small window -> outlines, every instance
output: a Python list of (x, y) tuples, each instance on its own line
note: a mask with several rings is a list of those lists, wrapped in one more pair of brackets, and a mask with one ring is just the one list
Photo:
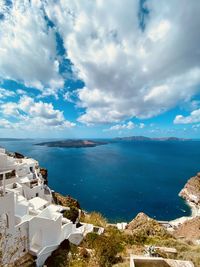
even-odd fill
[(36, 193), (36, 197), (40, 196), (38, 195), (40, 194)]

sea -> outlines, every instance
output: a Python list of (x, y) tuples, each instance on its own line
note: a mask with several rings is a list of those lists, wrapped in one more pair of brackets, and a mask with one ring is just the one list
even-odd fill
[(41, 166), (48, 169), (48, 176), (49, 186), (54, 190), (64, 195), (69, 195), (77, 199), (83, 209), (89, 212), (96, 211), (101, 213), (112, 223), (132, 220), (139, 212), (143, 212), (153, 218), (160, 220), (171, 220), (183, 216), (190, 215), (191, 211), (185, 202), (177, 195), (190, 177), (195, 175), (200, 169), (200, 141), (125, 141), (111, 142), (107, 144), (91, 148), (58, 148), (34, 145), (39, 142), (50, 141), (48, 140), (29, 139), (31, 140), (5, 141), (0, 140), (0, 146), (4, 147), (9, 151), (18, 152), (38, 160)]

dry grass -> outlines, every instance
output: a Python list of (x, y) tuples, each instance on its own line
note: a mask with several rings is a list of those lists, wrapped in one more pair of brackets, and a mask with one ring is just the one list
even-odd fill
[(100, 226), (101, 227), (106, 228), (107, 222), (107, 221), (100, 213), (96, 212), (92, 212), (89, 214), (82, 214), (81, 218), (81, 222), (92, 224), (96, 226)]

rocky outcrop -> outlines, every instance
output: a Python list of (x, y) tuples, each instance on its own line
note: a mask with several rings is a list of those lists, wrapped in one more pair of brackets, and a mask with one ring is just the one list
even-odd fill
[(186, 240), (193, 241), (200, 240), (200, 217), (196, 217), (194, 218), (186, 221), (177, 228), (173, 233), (176, 238), (185, 238)]
[(11, 264), (7, 267), (23, 267), (21, 266), (26, 267), (34, 267), (36, 266), (35, 261), (35, 257), (28, 253), (26, 254), (16, 261), (15, 262), (14, 264)]
[(200, 171), (197, 175), (189, 179), (185, 186), (184, 187), (179, 194), (182, 198), (189, 202), (192, 202), (196, 204), (200, 204)]
[(80, 209), (80, 205), (78, 201), (70, 196), (69, 195), (65, 196), (62, 195), (58, 193), (54, 192), (53, 194), (53, 198), (56, 204), (61, 205), (67, 207), (74, 207), (78, 209)]
[(44, 265), (45, 266), (51, 267), (58, 266), (69, 266), (69, 259), (68, 255), (70, 250), (70, 245), (68, 240), (64, 240), (55, 251), (53, 251), (52, 255), (49, 257), (47, 259)]
[(45, 168), (40, 168), (40, 173), (42, 176), (44, 180), (44, 182), (47, 186), (48, 184), (48, 170)]
[(170, 235), (164, 227), (160, 225), (157, 221), (149, 217), (145, 214), (141, 212), (127, 225), (127, 229), (124, 231), (129, 232), (130, 232), (130, 230), (133, 235), (142, 236), (146, 236), (144, 235), (151, 236), (158, 236), (163, 237), (170, 236)]
[(14, 152), (14, 157), (18, 159), (22, 159), (25, 158), (23, 154), (22, 156), (22, 154), (18, 152)]

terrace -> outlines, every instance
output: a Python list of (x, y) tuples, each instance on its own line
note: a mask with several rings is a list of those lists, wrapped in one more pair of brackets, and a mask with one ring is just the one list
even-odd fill
[(130, 260), (130, 267), (194, 267), (193, 263), (189, 261), (185, 261), (169, 259), (165, 259), (160, 257), (149, 257), (143, 256), (131, 255)]

